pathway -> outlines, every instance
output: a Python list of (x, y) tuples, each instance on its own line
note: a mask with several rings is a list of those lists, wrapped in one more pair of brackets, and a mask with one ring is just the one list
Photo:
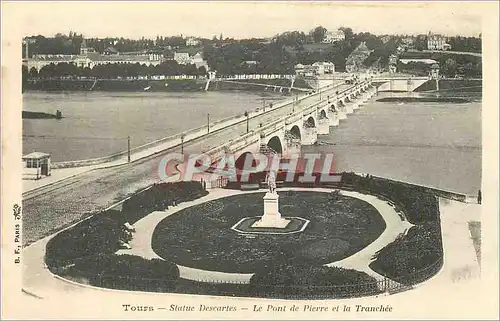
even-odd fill
[[(326, 264), (328, 266), (335, 266), (363, 271), (378, 279), (382, 279), (384, 277), (371, 270), (368, 265), (371, 263), (373, 255), (388, 244), (394, 241), (399, 234), (403, 233), (412, 226), (409, 222), (401, 220), (394, 208), (385, 201), (381, 200), (374, 196), (362, 194), (357, 192), (341, 191), (342, 195), (360, 199), (374, 206), (386, 222), (386, 228), (382, 234), (373, 242), (362, 250), (343, 260)], [(136, 231), (130, 245), (132, 249), (128, 250), (119, 250), (116, 254), (127, 254), (141, 256), (148, 259), (155, 258), (161, 258), (152, 249), (151, 241), (153, 232), (157, 225), (165, 218), (185, 208), (212, 200), (233, 195), (263, 192), (261, 191), (248, 191), (244, 192), (240, 191), (220, 189), (214, 189), (205, 197), (189, 202), (183, 203), (166, 211), (157, 211), (145, 217), (134, 224)], [(212, 281), (234, 283), (248, 283), (253, 274), (226, 273), (190, 268), (178, 265), (181, 278), (197, 281), (211, 280)], [(277, 192), (290, 190), (297, 191), (308, 191), (311, 189), (303, 188), (282, 188)], [(318, 188), (313, 191), (331, 193), (331, 189)]]
[[(436, 305), (435, 297), (450, 297), (450, 295), (471, 297), (471, 289), (481, 288), (478, 277), (479, 269), (477, 265), (477, 260), (473, 254), (472, 240), (466, 241), (469, 237), (469, 233), (465, 228), (470, 220), (480, 221), (480, 205), (440, 200), (445, 261), (443, 269), (436, 276), (413, 289), (394, 296), (393, 304), (410, 304), (409, 308), (413, 307), (414, 302), (419, 302), (419, 306)], [(53, 234), (23, 249), (23, 289), (27, 292), (43, 298), (43, 303), (47, 300), (56, 300), (60, 302), (70, 294), (73, 302), (100, 302), (103, 298), (120, 302), (127, 299), (134, 303), (139, 298), (146, 300), (151, 304), (158, 302), (163, 302), (165, 297), (175, 296), (176, 300), (181, 300), (189, 296), (164, 293), (142, 293), (105, 289), (78, 284), (55, 277), (44, 265), (45, 246)], [(214, 189), (202, 201), (206, 201), (209, 197), (226, 196), (242, 192)], [(461, 278), (457, 278), (457, 273), (452, 272), (468, 266), (471, 273)], [(347, 266), (352, 265), (358, 266), (354, 255), (343, 260)], [(135, 238), (139, 238), (139, 229), (144, 222), (139, 221), (135, 225), (137, 230)], [(155, 255), (153, 251), (147, 252), (148, 247), (141, 245), (146, 256)], [(176, 211), (184, 207), (182, 206), (194, 205), (196, 201), (178, 205)], [(365, 298), (363, 302), (378, 302), (376, 298)], [(36, 300), (33, 296), (25, 295), (26, 300)], [(397, 218), (384, 217), (389, 223)], [(156, 220), (166, 212), (157, 212)], [(447, 301), (440, 300), (439, 304), (442, 308)], [(229, 302), (233, 298), (225, 296), (224, 301)], [(209, 300), (220, 300), (220, 298), (205, 297)], [(384, 204), (375, 204), (379, 208)], [(459, 288), (463, 283), (467, 286)], [(378, 239), (371, 244), (377, 244)], [(417, 308), (415, 316), (419, 315)], [(450, 308), (457, 309), (456, 305)], [(381, 211), (386, 212), (387, 208)], [(187, 269), (185, 273), (190, 273)]]

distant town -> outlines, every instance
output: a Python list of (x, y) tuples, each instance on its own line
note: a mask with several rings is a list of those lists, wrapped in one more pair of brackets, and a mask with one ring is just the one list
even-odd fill
[(353, 73), (369, 70), (373, 72), (403, 72), (421, 76), (430, 74), (432, 67), (438, 65), (442, 74), (448, 77), (481, 77), (481, 33), (476, 37), (453, 36), (448, 37), (430, 32), (419, 35), (375, 35), (368, 32), (355, 33), (350, 27), (331, 31), (319, 25), (308, 33), (297, 31), (285, 32), (270, 38), (234, 39), (225, 37), (221, 34), (210, 39), (179, 35), (168, 37), (158, 36), (154, 39), (135, 40), (120, 38), (87, 38), (82, 34), (71, 31), (67, 34), (57, 34), (53, 37), (35, 36), (26, 37), (23, 41), (23, 80), (52, 78), (140, 79), (203, 78), (211, 76), (258, 75), (263, 74), (280, 76), (284, 75), (313, 76), (324, 73), (342, 72)]

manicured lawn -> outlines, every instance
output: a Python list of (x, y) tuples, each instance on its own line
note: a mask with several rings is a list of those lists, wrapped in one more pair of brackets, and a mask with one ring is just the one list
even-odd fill
[(235, 231), (230, 228), (244, 217), (262, 216), (263, 212), (263, 193), (255, 193), (233, 196), (208, 202), (182, 210), (159, 223), (152, 236), (153, 250), (163, 258), (184, 266), (215, 271), (239, 273), (253, 273), (257, 270), (268, 267), (275, 261), (309, 261), (313, 264), (323, 264), (340, 260), (353, 254), (362, 249), (375, 240), (385, 230), (385, 223), (375, 208), (366, 202), (351, 197), (341, 196), (334, 203), (328, 193), (308, 191), (279, 192), (280, 212), (284, 217), (291, 216), (301, 217), (311, 221), (304, 232), (286, 235), (244, 234)]

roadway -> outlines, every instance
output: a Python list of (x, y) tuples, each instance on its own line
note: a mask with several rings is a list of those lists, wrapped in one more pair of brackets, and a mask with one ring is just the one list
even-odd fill
[[(180, 146), (128, 164), (107, 168), (93, 170), (40, 189), (26, 195), (23, 201), (23, 247), (28, 245), (65, 227), (106, 208), (139, 190), (159, 181), (157, 169), (162, 157), (171, 152), (180, 152)], [(198, 153), (223, 144), (246, 133), (246, 121), (228, 128), (212, 133), (199, 140), (184, 143), (184, 153)], [(282, 117), (292, 112), (292, 104), (272, 109), (265, 114), (257, 116), (249, 120), (249, 130), (258, 128), (261, 123), (265, 124)], [(305, 107), (319, 100), (318, 95), (311, 95), (300, 102), (295, 108)], [(333, 94), (332, 88), (322, 93), (323, 99)], [(341, 91), (350, 87), (349, 85), (341, 84), (334, 89)]]

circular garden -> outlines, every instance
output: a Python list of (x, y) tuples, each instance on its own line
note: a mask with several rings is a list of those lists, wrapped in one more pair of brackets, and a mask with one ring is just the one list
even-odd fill
[(279, 263), (309, 262), (314, 265), (321, 265), (341, 260), (361, 250), (380, 236), (386, 226), (382, 217), (372, 205), (362, 200), (342, 195), (333, 199), (329, 193), (310, 191), (280, 191), (279, 209), (283, 217), (299, 217), (311, 221), (303, 232), (290, 234), (256, 234), (240, 233), (230, 228), (244, 217), (257, 217), (263, 214), (263, 193), (249, 193), (227, 197), (210, 201), (181, 210), (166, 218), (157, 225), (152, 236), (152, 248), (161, 258), (183, 266), (206, 270), (233, 273), (251, 273), (275, 266)]

